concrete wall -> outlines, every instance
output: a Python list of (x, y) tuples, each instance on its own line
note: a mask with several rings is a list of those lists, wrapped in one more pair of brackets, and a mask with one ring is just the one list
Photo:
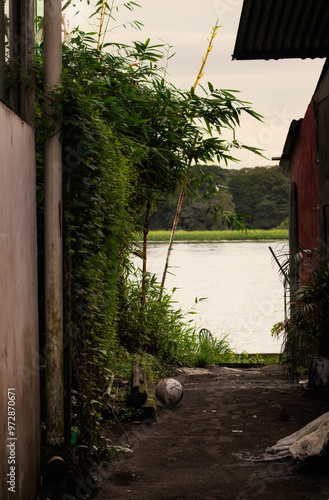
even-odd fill
[[(0, 301), (0, 470), (1, 474), (0, 491), (1, 500), (13, 499), (18, 500), (31, 500), (35, 498), (39, 475), (40, 451), (39, 381), (38, 350), (37, 289), (37, 269), (35, 179), (35, 152), (34, 135), (32, 129), (12, 112), (0, 103)], [(11, 432), (8, 431), (8, 421), (11, 426)], [(12, 389), (8, 397), (8, 388)]]

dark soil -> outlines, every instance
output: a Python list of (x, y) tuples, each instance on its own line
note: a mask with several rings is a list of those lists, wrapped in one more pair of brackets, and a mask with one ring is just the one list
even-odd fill
[(94, 468), (90, 475), (99, 482), (97, 500), (225, 500), (270, 499), (281, 500), (290, 499), (329, 500), (329, 460), (325, 457), (302, 463), (289, 459), (273, 462), (257, 461), (252, 459), (261, 458), (267, 447), (274, 445), (278, 440), (298, 430), (308, 423), (329, 410), (329, 394), (327, 390), (306, 390), (301, 383), (290, 383), (277, 365), (253, 369), (214, 367), (205, 370), (194, 370), (190, 373), (181, 372), (175, 377), (182, 383), (184, 390), (183, 400), (178, 407), (169, 408), (159, 407), (156, 422), (122, 424), (122, 428), (115, 426), (106, 431), (107, 438), (117, 445), (126, 445), (129, 441), (133, 453), (121, 453), (108, 464)]

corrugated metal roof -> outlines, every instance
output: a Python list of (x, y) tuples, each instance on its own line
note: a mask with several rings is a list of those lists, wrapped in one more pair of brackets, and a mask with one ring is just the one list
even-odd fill
[(259, 59), (304, 58), (328, 57), (329, 53), (329, 0), (244, 0), (234, 51), (232, 58), (240, 60)]

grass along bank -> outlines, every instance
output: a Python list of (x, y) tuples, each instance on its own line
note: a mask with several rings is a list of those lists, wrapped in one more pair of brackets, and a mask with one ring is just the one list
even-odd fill
[[(273, 229), (271, 230), (248, 230), (247, 232), (226, 230), (220, 231), (190, 231), (178, 230), (175, 234), (175, 241), (191, 241), (195, 242), (216, 241), (225, 241), (229, 240), (234, 241), (244, 241), (251, 240), (255, 241), (266, 240), (288, 240), (288, 229)], [(148, 242), (166, 242), (170, 240), (171, 231), (163, 231), (159, 230), (157, 231), (150, 231), (148, 235)]]

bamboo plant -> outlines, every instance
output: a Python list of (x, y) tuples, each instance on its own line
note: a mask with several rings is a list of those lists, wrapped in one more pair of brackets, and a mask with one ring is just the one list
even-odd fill
[[(186, 170), (186, 177), (182, 185), (179, 196), (175, 215), (170, 239), (166, 259), (162, 278), (160, 292), (160, 298), (162, 295), (165, 283), (166, 276), (169, 265), (170, 254), (173, 249), (173, 242), (178, 223), (183, 201), (188, 176), (191, 165), (192, 158), (191, 157)], [(193, 87), (192, 87), (194, 92), (199, 82), (203, 75), (204, 68), (207, 62), (208, 56), (211, 51), (213, 47), (213, 41), (216, 35), (217, 31), (219, 27), (216, 22), (215, 28), (214, 27), (210, 38), (205, 57), (203, 58), (202, 63)]]

